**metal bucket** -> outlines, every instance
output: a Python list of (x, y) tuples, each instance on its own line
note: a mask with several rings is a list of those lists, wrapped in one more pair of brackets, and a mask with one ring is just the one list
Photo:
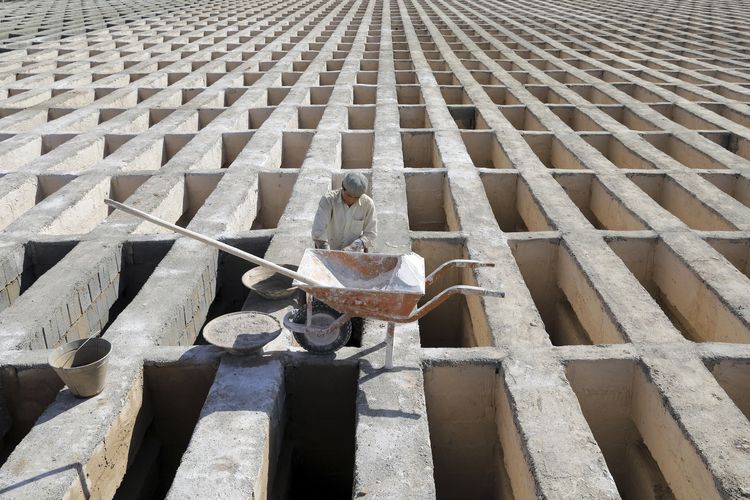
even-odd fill
[(103, 338), (91, 338), (79, 351), (75, 352), (87, 339), (73, 341), (60, 346), (53, 350), (49, 355), (48, 362), (53, 369), (74, 395), (81, 397), (90, 397), (100, 393), (103, 389), (106, 377), (108, 358), (111, 351), (111, 343)]

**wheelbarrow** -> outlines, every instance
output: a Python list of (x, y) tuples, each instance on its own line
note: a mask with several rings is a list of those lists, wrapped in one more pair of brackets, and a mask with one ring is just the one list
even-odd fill
[[(406, 323), (417, 321), (455, 294), (504, 297), (504, 292), (466, 285), (455, 285), (445, 289), (422, 306), (417, 308), (419, 300), (425, 295), (425, 288), (450, 267), (467, 267), (494, 266), (494, 263), (462, 259), (445, 262), (425, 278), (424, 259), (416, 254), (397, 255), (306, 249), (297, 272), (313, 280), (315, 284), (296, 280), (292, 283), (307, 293), (306, 310), (303, 315), (298, 311), (289, 311), (284, 318), (284, 326), (294, 333), (299, 344), (309, 351), (323, 353), (335, 351), (346, 342), (351, 331), (350, 320), (355, 317), (379, 319), (387, 322), (385, 369), (392, 368), (393, 340), (396, 323)], [(316, 301), (321, 302), (329, 307), (321, 307)]]
[(466, 267), (495, 266), (491, 263), (460, 259), (446, 262), (425, 278), (424, 261), (418, 254), (395, 255), (306, 249), (297, 271), (286, 268), (196, 232), (183, 228), (121, 203), (106, 198), (107, 205), (214, 247), (292, 279), (294, 284), (306, 293), (307, 299), (305, 307), (285, 314), (284, 324), (294, 335), (298, 343), (306, 350), (317, 353), (330, 353), (343, 346), (351, 333), (351, 319), (358, 316), (388, 321), (386, 340), (386, 368), (392, 368), (393, 337), (396, 323), (406, 323), (416, 321), (437, 307), (453, 294), (504, 297), (504, 292), (465, 285), (451, 286), (417, 309), (418, 301), (424, 296), (425, 288), (450, 267)]

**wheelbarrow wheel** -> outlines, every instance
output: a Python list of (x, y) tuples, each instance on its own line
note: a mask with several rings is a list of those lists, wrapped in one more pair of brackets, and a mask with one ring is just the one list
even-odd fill
[[(335, 332), (324, 334), (320, 334), (300, 332), (292, 332), (295, 339), (301, 347), (312, 353), (319, 354), (327, 354), (332, 353), (345, 345), (348, 341), (352, 332), (352, 321), (348, 321)], [(312, 313), (313, 314), (311, 324), (318, 328), (326, 328), (342, 315), (341, 314), (320, 301), (313, 300)], [(307, 311), (304, 305), (296, 310), (292, 320), (294, 323), (305, 324), (307, 320)]]

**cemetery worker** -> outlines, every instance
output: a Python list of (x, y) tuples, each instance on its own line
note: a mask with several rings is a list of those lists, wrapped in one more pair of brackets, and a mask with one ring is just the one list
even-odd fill
[(365, 193), (368, 186), (367, 178), (361, 173), (350, 172), (343, 179), (341, 189), (330, 191), (321, 197), (312, 227), (312, 238), (317, 249), (327, 249), (359, 252), (366, 251), (372, 246), (377, 234), (377, 220), (373, 200)]

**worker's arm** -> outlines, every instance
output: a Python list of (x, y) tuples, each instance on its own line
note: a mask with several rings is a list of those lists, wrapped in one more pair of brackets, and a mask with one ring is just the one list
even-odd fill
[(312, 227), (311, 235), (316, 248), (326, 248), (328, 244), (327, 230), (332, 216), (332, 206), (328, 196), (323, 196), (320, 200), (318, 208), (316, 212)]
[(364, 224), (362, 236), (360, 238), (363, 243), (365, 248), (369, 250), (373, 245), (377, 235), (377, 217), (374, 204), (370, 204), (369, 210), (365, 214)]

